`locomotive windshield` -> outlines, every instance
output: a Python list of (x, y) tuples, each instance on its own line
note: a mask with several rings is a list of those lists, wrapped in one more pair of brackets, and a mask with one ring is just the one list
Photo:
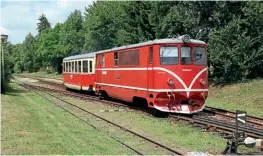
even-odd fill
[(205, 48), (201, 47), (195, 47), (194, 50), (194, 64), (201, 65), (206, 65), (206, 52)]
[[(180, 64), (185, 65), (189, 65), (193, 64), (198, 65), (206, 65), (206, 49), (202, 47), (193, 47), (183, 46), (181, 47), (180, 48)], [(179, 58), (178, 52), (178, 48), (175, 46), (166, 46), (160, 48), (160, 63), (163, 65), (169, 65), (178, 64), (178, 56)]]
[(173, 46), (174, 47), (170, 46), (172, 47), (161, 47), (160, 50), (160, 62), (162, 65), (171, 64), (178, 64), (178, 48)]
[(191, 47), (181, 47), (181, 64), (192, 64), (191, 53)]

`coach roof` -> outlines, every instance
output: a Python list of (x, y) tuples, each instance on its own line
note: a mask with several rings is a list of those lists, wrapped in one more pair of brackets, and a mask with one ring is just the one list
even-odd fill
[(62, 60), (64, 61), (74, 60), (81, 59), (90, 58), (94, 58), (96, 53), (94, 52), (90, 53), (88, 53), (77, 55), (67, 57)]

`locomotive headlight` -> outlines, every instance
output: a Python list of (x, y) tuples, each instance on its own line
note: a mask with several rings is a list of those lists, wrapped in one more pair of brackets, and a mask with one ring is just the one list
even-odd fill
[(206, 84), (206, 80), (202, 79), (201, 78), (200, 82), (203, 86), (204, 85)]
[(187, 35), (183, 35), (182, 38), (183, 42), (189, 42), (190, 40), (190, 36), (186, 34)]
[(168, 79), (168, 85), (172, 86), (173, 84), (174, 86), (174, 81), (172, 79)]

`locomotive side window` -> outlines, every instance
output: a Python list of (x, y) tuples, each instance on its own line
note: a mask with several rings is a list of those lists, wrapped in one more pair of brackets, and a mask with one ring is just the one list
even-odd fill
[(206, 65), (206, 52), (205, 48), (201, 47), (195, 47), (194, 50), (194, 64), (201, 65)]
[(126, 60), (126, 65), (139, 65), (139, 50), (133, 50), (132, 51), (128, 51), (126, 52), (126, 56), (127, 62)]
[(153, 47), (150, 47), (149, 50), (149, 64), (152, 64), (153, 60)]
[(82, 68), (81, 67), (81, 61), (78, 61), (78, 69), (79, 73), (83, 73), (81, 71)]
[(181, 64), (185, 64), (184, 65), (188, 64), (192, 64), (191, 51), (191, 47), (181, 47)]
[(93, 71), (92, 61), (90, 59), (89, 64), (89, 72), (92, 73)]
[(178, 64), (178, 48), (176, 47), (161, 47), (160, 50), (160, 62), (162, 65), (173, 64)]
[(88, 62), (89, 61), (85, 60), (83, 62), (83, 73), (88, 73)]
[(101, 63), (102, 67), (105, 67), (105, 61), (104, 54), (101, 55), (102, 59), (101, 57)]
[(120, 52), (119, 55), (119, 59), (120, 57), (119, 61), (119, 65), (126, 65), (126, 52)]
[(139, 65), (139, 50), (129, 50), (131, 51), (121, 52), (119, 54), (119, 65)]
[(114, 66), (118, 66), (118, 52), (115, 52), (114, 55)]

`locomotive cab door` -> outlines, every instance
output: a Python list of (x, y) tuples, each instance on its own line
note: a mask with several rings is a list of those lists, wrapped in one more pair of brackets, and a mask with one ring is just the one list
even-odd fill
[(153, 69), (154, 65), (154, 55), (153, 46), (151, 46), (149, 47), (148, 58), (148, 64), (147, 62), (148, 66), (147, 65), (148, 69), (147, 68), (148, 75), (148, 81), (147, 88), (148, 93), (150, 92), (148, 91), (149, 89), (153, 89), (154, 87), (154, 73)]

